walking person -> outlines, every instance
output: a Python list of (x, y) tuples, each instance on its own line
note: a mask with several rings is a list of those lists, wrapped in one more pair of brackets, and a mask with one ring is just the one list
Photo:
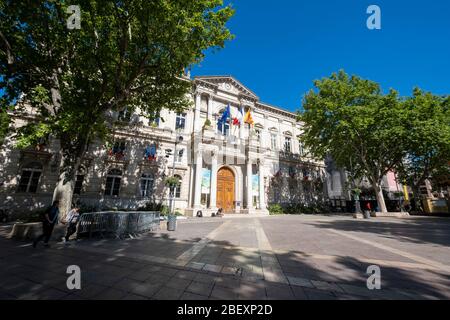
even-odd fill
[(77, 226), (78, 221), (80, 216), (78, 207), (74, 207), (73, 209), (69, 211), (66, 221), (67, 225), (66, 234), (63, 240), (66, 244), (69, 240), (70, 236), (74, 234), (76, 232)]
[(44, 215), (42, 224), (43, 228), (43, 234), (36, 238), (33, 242), (33, 247), (37, 247), (36, 246), (39, 241), (44, 240), (44, 245), (48, 247), (48, 242), (52, 234), (54, 227), (57, 223), (58, 222), (59, 210), (59, 201), (54, 201), (51, 207), (46, 211)]

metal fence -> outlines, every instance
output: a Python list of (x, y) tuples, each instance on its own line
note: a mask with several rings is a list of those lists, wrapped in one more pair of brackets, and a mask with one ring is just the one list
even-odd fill
[(132, 237), (145, 232), (154, 231), (159, 228), (160, 220), (160, 212), (99, 212), (97, 213), (85, 213), (81, 215), (78, 226), (77, 233), (77, 237), (94, 237), (98, 236), (103, 237), (114, 237), (119, 238)]

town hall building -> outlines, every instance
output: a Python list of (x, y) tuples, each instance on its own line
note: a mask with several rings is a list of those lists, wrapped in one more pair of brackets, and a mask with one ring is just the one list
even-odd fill
[[(181, 113), (162, 110), (159, 120), (150, 121), (139, 114), (139, 110), (111, 112), (111, 121), (122, 125), (115, 127), (112, 143), (92, 143), (76, 176), (74, 198), (76, 202), (103, 210), (133, 210), (150, 202), (155, 203), (169, 204), (169, 190), (165, 183), (168, 177), (176, 176), (179, 182), (174, 191), (174, 210), (189, 216), (195, 216), (200, 210), (203, 216), (209, 216), (222, 208), (225, 214), (268, 214), (268, 207), (272, 204), (288, 205), (298, 203), (307, 205), (335, 198), (347, 197), (344, 191), (345, 174), (337, 170), (329, 171), (324, 161), (313, 160), (298, 139), (302, 133), (302, 124), (298, 122), (296, 114), (260, 101), (259, 97), (247, 87), (231, 76), (200, 76), (187, 80), (192, 82), (192, 108)], [(7, 139), (0, 152), (0, 205), (8, 206), (14, 210), (31, 210), (47, 206), (51, 203), (54, 187), (57, 183), (59, 162), (58, 142), (52, 138), (33, 148), (23, 149), (14, 148), (14, 139)], [(27, 112), (12, 114), (14, 126), (20, 126), (34, 119), (33, 110), (27, 108)], [(251, 124), (235, 121), (243, 115), (251, 117)], [(225, 111), (230, 113), (229, 121), (221, 121)]]

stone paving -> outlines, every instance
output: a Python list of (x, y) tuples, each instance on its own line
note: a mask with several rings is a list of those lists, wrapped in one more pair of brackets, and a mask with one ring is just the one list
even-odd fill
[[(129, 240), (82, 240), (66, 246), (54, 241), (50, 248), (39, 247), (34, 250), (29, 243), (5, 239), (7, 227), (0, 227), (0, 299), (133, 299), (181, 300), (234, 299), (247, 300), (310, 299), (450, 299), (450, 219), (413, 217), (404, 219), (382, 218), (361, 221), (341, 216), (308, 216), (304, 215), (246, 218), (208, 218), (179, 221), (177, 232), (160, 231)], [(68, 290), (66, 268), (70, 265), (78, 265), (81, 269), (82, 289), (73, 291)], [(371, 265), (378, 265), (381, 269), (381, 290), (368, 290), (366, 269)]]

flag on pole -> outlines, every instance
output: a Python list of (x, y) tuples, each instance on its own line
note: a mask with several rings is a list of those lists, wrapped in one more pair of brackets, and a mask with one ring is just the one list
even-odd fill
[(231, 114), (230, 105), (228, 105), (225, 110), (218, 122), (220, 123), (218, 124), (222, 124), (227, 122), (229, 117), (230, 118), (231, 118)]
[(250, 109), (246, 114), (244, 118), (244, 123), (246, 123), (252, 126), (254, 125), (254, 121), (251, 114)]
[(233, 125), (238, 126), (240, 126), (243, 122), (243, 111), (241, 107), (238, 112), (236, 117), (235, 117), (233, 121)]

